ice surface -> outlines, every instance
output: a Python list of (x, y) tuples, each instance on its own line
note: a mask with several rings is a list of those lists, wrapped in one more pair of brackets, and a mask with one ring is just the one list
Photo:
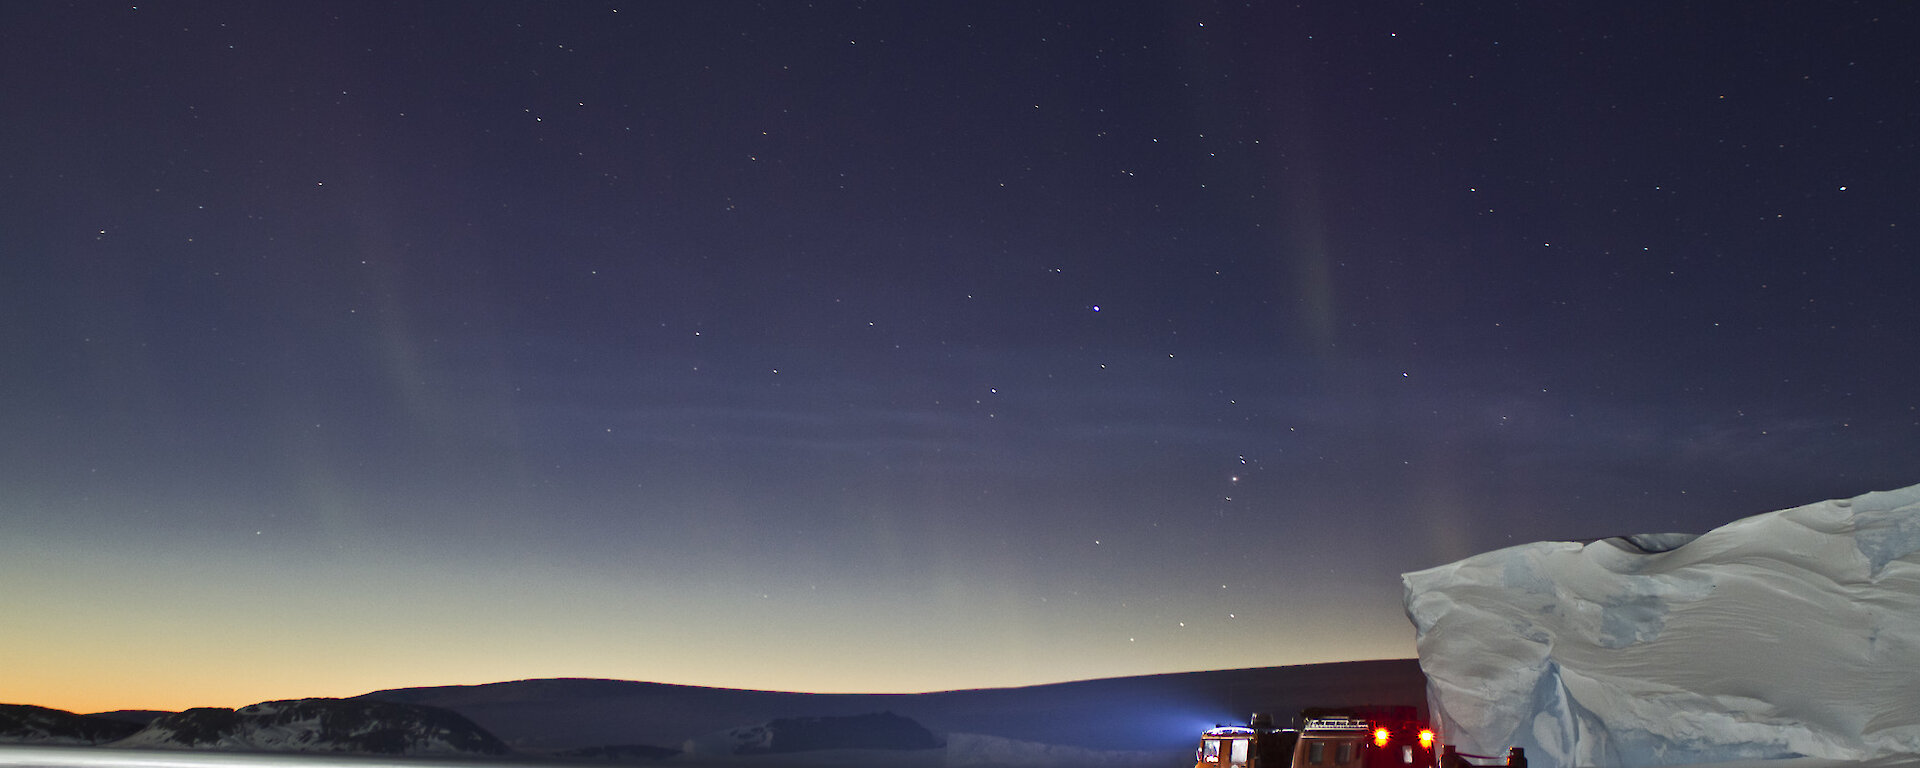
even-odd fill
[(1037, 743), (984, 735), (956, 733), (949, 735), (944, 757), (944, 768), (1071, 768), (1075, 766), (1098, 766), (1102, 768), (1167, 768), (1166, 755), (1152, 751), (1110, 751)]
[(1443, 738), (1471, 754), (1504, 754), (1508, 746), (1524, 746), (1533, 766), (1640, 766), (1800, 757), (1845, 761), (1920, 761), (1920, 515), (1920, 486), (1747, 517), (1703, 535), (1661, 534), (1579, 543), (1544, 542), (1512, 547), (1404, 576), (1407, 610), (1416, 627), (1418, 653)]

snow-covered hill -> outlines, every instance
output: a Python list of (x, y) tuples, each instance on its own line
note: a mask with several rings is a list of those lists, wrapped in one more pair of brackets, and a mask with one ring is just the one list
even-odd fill
[(492, 735), (456, 712), (429, 706), (367, 700), (307, 699), (259, 703), (235, 710), (220, 708), (199, 708), (160, 717), (132, 735), (113, 743), (113, 747), (339, 753), (424, 756), (505, 755), (510, 750)]
[(1219, 723), (1244, 721), (1251, 712), (1296, 713), (1307, 707), (1395, 704), (1426, 708), (1425, 680), (1415, 659), (1397, 659), (1140, 676), (1022, 687), (908, 694), (814, 694), (710, 688), (612, 680), (554, 679), (380, 691), (361, 698), (429, 704), (458, 711), (523, 752), (557, 754), (613, 744), (679, 748), (685, 741), (739, 726), (785, 718), (843, 717), (889, 710), (911, 719), (937, 735), (964, 733), (1007, 740), (1104, 751), (1154, 752), (1175, 763), (1191, 756), (1200, 731)]
[(1837, 760), (1920, 760), (1920, 486), (1752, 516), (1699, 536), (1665, 534), (1576, 543), (1536, 543), (1509, 548), (1403, 576), (1419, 654), (1444, 739), (1473, 754), (1500, 754), (1510, 745), (1524, 747), (1536, 768), (1576, 765), (1641, 766), (1803, 756)]
[(850, 716), (782, 718), (758, 725), (737, 727), (688, 740), (682, 748), (682, 753), (694, 758), (720, 755), (744, 755), (849, 749), (906, 751), (935, 749), (943, 746), (943, 742), (923, 726), (909, 718), (888, 712)]

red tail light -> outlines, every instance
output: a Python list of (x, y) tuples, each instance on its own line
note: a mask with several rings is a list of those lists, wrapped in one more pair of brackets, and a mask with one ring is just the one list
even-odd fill
[(1390, 731), (1385, 728), (1377, 728), (1373, 733), (1373, 738), (1374, 744), (1378, 747), (1384, 747), (1390, 741)]
[(1429, 729), (1422, 729), (1418, 735), (1418, 741), (1423, 749), (1431, 749), (1435, 741), (1435, 735), (1433, 731)]

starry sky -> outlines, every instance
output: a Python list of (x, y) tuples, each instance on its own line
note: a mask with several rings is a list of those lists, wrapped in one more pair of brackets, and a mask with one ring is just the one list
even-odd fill
[(0, 506), (0, 700), (83, 711), (223, 705), (414, 686), (575, 675), (780, 690), (901, 692), (1414, 655), (1398, 575), (1514, 543), (1711, 528), (1750, 514), (1920, 482), (1920, 301), (1917, 10), (1909, 3), (1609, 3), (843, 2), (547, 3), (7, 3), (0, 19)]

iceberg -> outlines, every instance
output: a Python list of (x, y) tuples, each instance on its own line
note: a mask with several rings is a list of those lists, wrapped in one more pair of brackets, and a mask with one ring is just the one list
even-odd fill
[(1704, 534), (1639, 535), (1583, 543), (1541, 542), (1502, 549), (1401, 577), (1432, 710), (1443, 740), (1470, 754), (1501, 755), (1511, 746), (1523, 747), (1535, 768), (1566, 766), (1648, 766), (1804, 757), (1857, 762), (1920, 755), (1920, 486), (1818, 503), (1746, 518)]

